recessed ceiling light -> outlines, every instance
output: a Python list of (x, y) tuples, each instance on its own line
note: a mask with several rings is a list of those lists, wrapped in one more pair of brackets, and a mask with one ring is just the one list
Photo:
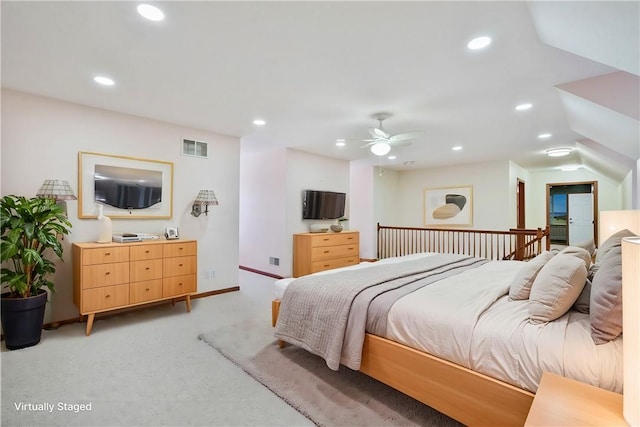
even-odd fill
[(106, 86), (113, 86), (115, 83), (113, 79), (103, 76), (95, 76), (94, 79), (95, 82)]
[(482, 49), (488, 46), (491, 42), (492, 41), (490, 37), (485, 36), (481, 36), (473, 39), (469, 42), (468, 42), (467, 46), (469, 49), (474, 50)]
[(340, 147), (344, 147), (346, 144), (345, 140), (343, 139), (337, 139), (336, 142), (336, 146)]
[(454, 151), (458, 151), (462, 150), (463, 147), (461, 146), (456, 146), (452, 147), (453, 152)]
[(266, 121), (262, 119), (255, 119), (253, 122), (253, 124), (258, 126), (262, 126), (266, 124)]
[(578, 170), (581, 166), (579, 165), (564, 165), (559, 168), (563, 171), (574, 171)]
[(396, 158), (396, 156), (394, 155), (388, 156), (388, 159), (391, 160), (395, 160)]
[(553, 148), (555, 149), (550, 149), (546, 150), (546, 154), (551, 157), (560, 157), (565, 156), (571, 153), (571, 148)]
[(138, 13), (145, 18), (152, 21), (160, 21), (164, 20), (165, 15), (160, 9), (152, 5), (148, 4), (139, 4), (137, 8)]
[(527, 110), (531, 108), (532, 106), (532, 104), (530, 103), (522, 103), (524, 104), (517, 105), (515, 108), (516, 110), (521, 111)]
[(551, 137), (553, 135), (550, 133), (542, 133), (538, 135), (538, 138), (541, 139), (547, 139)]

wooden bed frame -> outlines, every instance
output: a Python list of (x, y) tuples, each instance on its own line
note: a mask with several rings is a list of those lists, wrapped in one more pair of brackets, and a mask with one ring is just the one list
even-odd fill
[[(523, 426), (534, 397), (533, 393), (453, 363), (378, 336), (366, 334), (362, 355), (361, 372), (427, 405), (468, 426)], [(275, 328), (280, 306), (280, 300), (272, 300), (272, 324)], [(285, 344), (282, 340), (278, 342), (281, 347)]]
[[(466, 425), (473, 426), (523, 426), (534, 398), (533, 393), (429, 354), (375, 335), (366, 334), (362, 355), (361, 372), (386, 384)], [(545, 250), (550, 248), (549, 229), (496, 231), (430, 229), (382, 226), (378, 225), (378, 258), (430, 251), (463, 253), (495, 259), (526, 259), (540, 253), (543, 247), (542, 240), (546, 238)], [(272, 326), (276, 325), (281, 301), (275, 299), (272, 303)], [(481, 248), (482, 253), (476, 253), (477, 248)], [(284, 341), (279, 341), (280, 347), (284, 345)]]

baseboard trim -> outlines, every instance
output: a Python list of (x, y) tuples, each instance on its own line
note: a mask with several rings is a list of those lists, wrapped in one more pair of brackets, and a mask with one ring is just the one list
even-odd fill
[[(53, 322), (45, 323), (43, 326), (43, 330), (55, 330), (62, 326), (77, 323), (82, 323), (86, 321), (86, 317), (81, 315), (73, 318)], [(232, 287), (198, 293), (191, 296), (192, 300), (241, 290), (239, 286)], [(97, 314), (95, 320), (100, 320), (119, 315), (127, 311), (133, 311), (142, 306), (127, 308)], [(155, 303), (150, 303), (146, 306), (160, 305), (180, 301), (185, 301), (185, 296), (174, 300), (168, 300)], [(4, 341), (4, 336), (3, 333), (0, 337), (0, 341)]]
[(285, 277), (271, 273), (259, 270), (245, 266), (239, 265), (239, 269), (247, 271), (258, 274), (277, 279), (282, 279)]

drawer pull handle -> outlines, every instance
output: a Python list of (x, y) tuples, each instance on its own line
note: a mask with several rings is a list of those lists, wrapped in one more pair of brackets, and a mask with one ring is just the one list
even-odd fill
[(354, 248), (353, 247), (349, 247), (348, 250), (354, 250)]
[(109, 275), (112, 273), (108, 271), (104, 273), (106, 274), (104, 275)]
[(324, 238), (323, 241), (329, 241), (329, 239), (328, 238)]
[(324, 252), (325, 254), (331, 252), (329, 250), (325, 250)]
[(145, 288), (145, 291), (149, 291), (150, 289), (149, 288)]
[(150, 268), (148, 267), (146, 267), (145, 270), (150, 270)]
[(184, 248), (183, 247), (179, 247), (178, 250), (183, 250)]
[(179, 281), (178, 286), (182, 286), (183, 284), (184, 283), (180, 282)]
[(182, 267), (183, 266), (182, 262), (180, 265), (179, 263), (179, 267)]
[(105, 256), (109, 256), (112, 254), (110, 252), (106, 252), (105, 255)]
[(110, 298), (110, 296), (112, 295), (108, 294), (104, 297), (106, 298)]
[(145, 253), (150, 253), (150, 251), (149, 250), (145, 250)]
[(324, 267), (329, 267), (330, 265), (329, 264), (325, 264)]

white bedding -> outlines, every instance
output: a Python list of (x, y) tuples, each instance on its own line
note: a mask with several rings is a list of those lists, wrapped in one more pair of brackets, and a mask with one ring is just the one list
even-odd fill
[[(543, 371), (548, 371), (617, 392), (622, 392), (622, 338), (596, 346), (591, 338), (589, 316), (572, 310), (554, 322), (542, 324), (528, 323), (528, 300), (510, 301), (508, 297), (509, 286), (524, 263), (515, 261), (493, 261), (478, 268), (434, 283), (398, 300), (389, 311), (387, 338), (445, 359), (525, 389), (535, 392)], [(289, 283), (296, 279), (281, 279), (275, 283), (276, 298), (280, 298)], [(390, 258), (377, 263), (394, 263), (431, 255), (417, 254), (408, 257)], [(358, 265), (314, 274), (337, 274), (340, 270), (366, 268), (372, 263), (363, 263)]]

